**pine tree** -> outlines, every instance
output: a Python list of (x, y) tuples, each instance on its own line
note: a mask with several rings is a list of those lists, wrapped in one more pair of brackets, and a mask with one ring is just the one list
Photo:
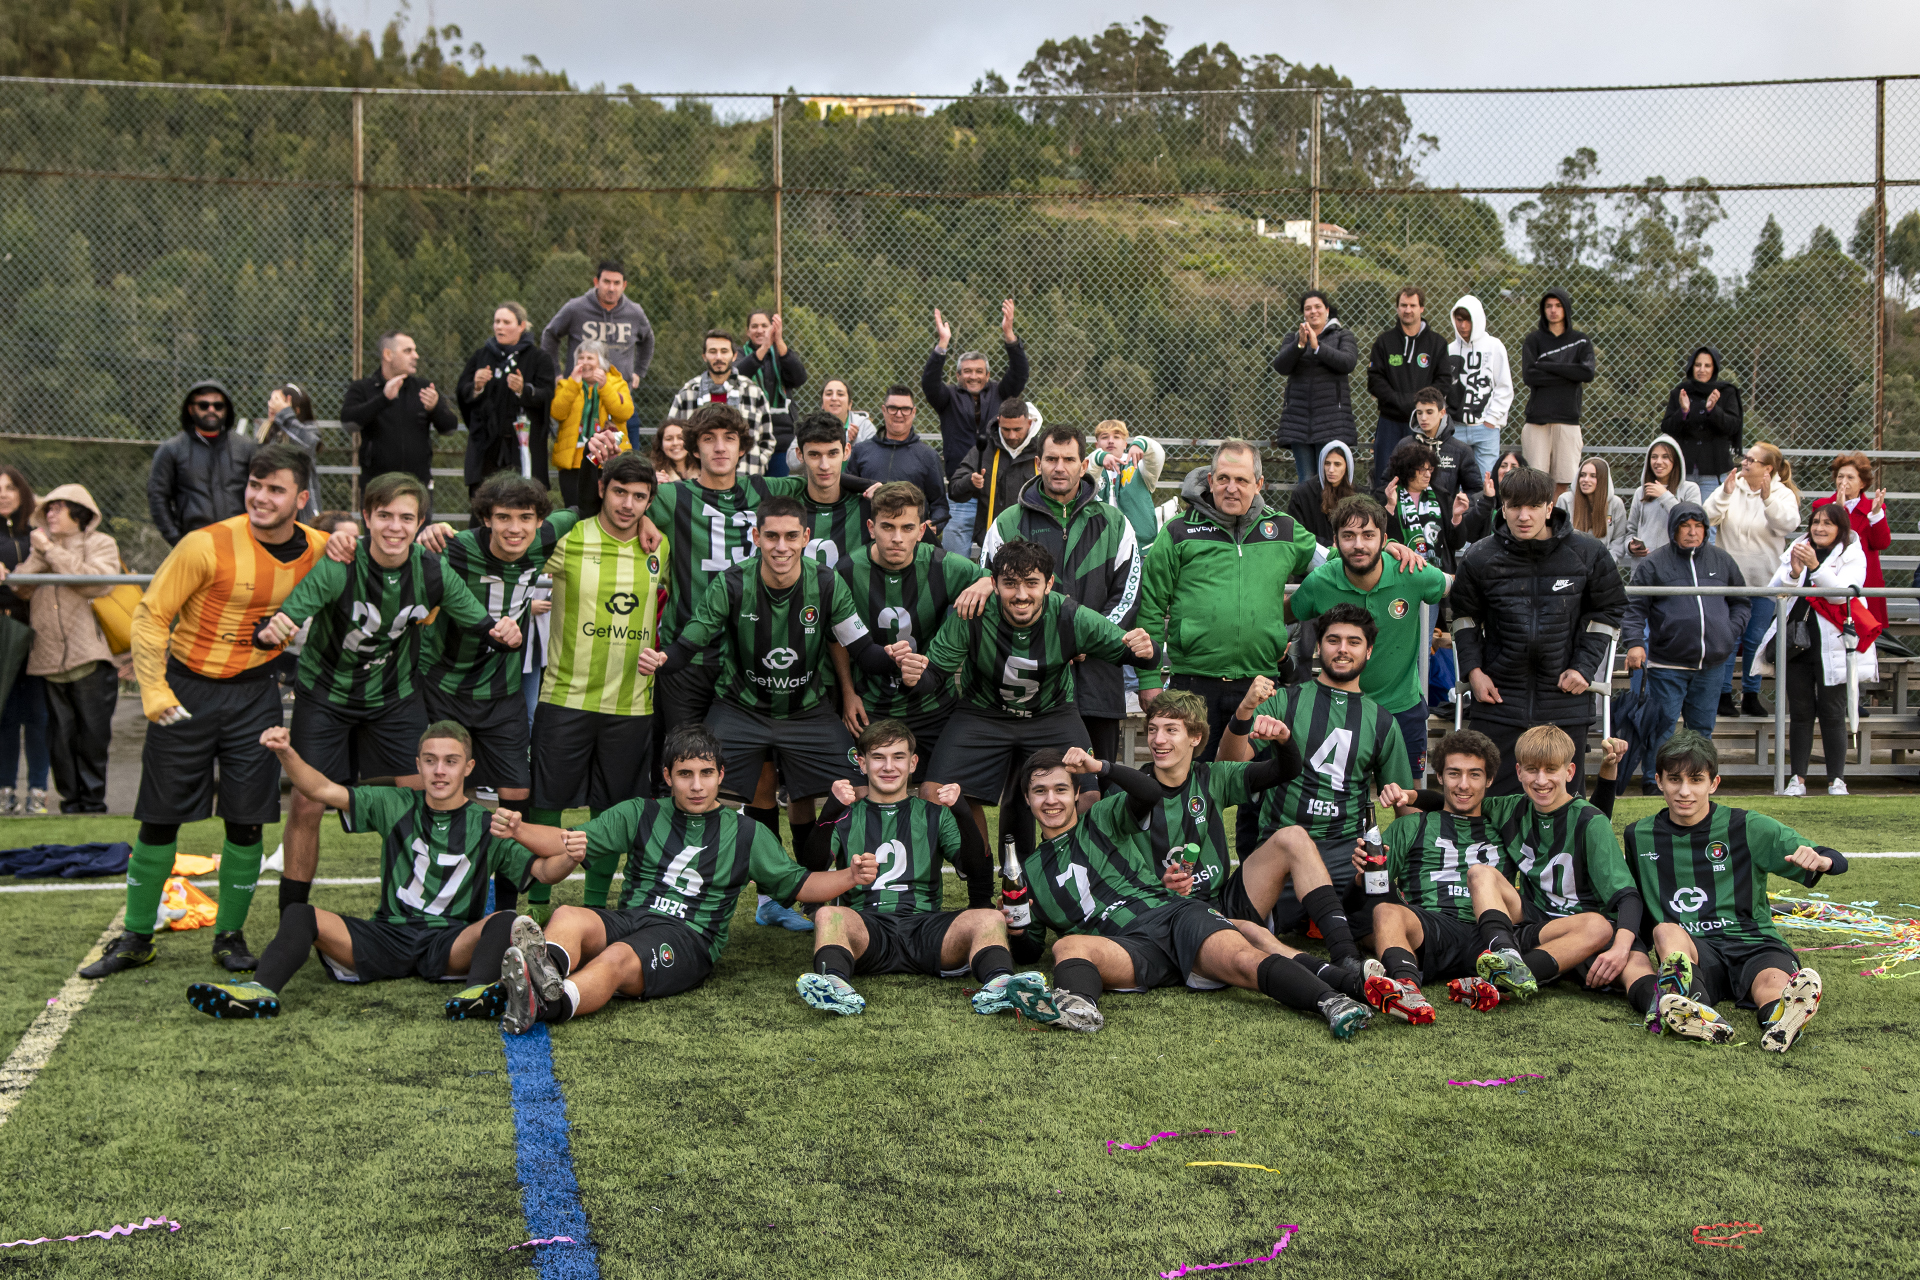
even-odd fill
[(1751, 274), (1756, 275), (1780, 263), (1784, 256), (1784, 243), (1782, 231), (1774, 216), (1769, 214), (1752, 254)]

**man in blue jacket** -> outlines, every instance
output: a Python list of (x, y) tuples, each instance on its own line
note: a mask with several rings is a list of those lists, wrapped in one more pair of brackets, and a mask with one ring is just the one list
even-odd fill
[(911, 389), (897, 383), (887, 389), (884, 397), (882, 429), (876, 436), (854, 444), (849, 470), (874, 482), (906, 481), (918, 486), (927, 503), (923, 516), (933, 529), (933, 541), (937, 542), (948, 521), (947, 476), (939, 455), (915, 431), (916, 406)]

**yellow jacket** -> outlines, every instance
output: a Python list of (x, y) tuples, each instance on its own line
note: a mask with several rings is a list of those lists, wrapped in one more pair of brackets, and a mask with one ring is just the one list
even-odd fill
[[(585, 399), (581, 381), (562, 377), (557, 383), (550, 412), (555, 425), (550, 453), (552, 465), (565, 471), (581, 467), (585, 450), (580, 421)], [(619, 370), (608, 367), (604, 382), (598, 389), (598, 405), (594, 422), (589, 425), (588, 435), (607, 430), (618, 432), (620, 452), (630, 451), (626, 426), (635, 409), (631, 393)]]

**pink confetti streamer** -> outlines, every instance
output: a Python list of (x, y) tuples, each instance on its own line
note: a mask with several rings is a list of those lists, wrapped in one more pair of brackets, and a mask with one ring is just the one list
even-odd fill
[(1275, 1259), (1301, 1229), (1295, 1225), (1282, 1225), (1277, 1228), (1282, 1234), (1269, 1254), (1250, 1257), (1241, 1261), (1209, 1264), (1189, 1264), (1181, 1266), (1178, 1270), (1158, 1273), (1163, 1280), (1176, 1280), (1191, 1273), (1237, 1267)]
[(1127, 1144), (1111, 1138), (1106, 1140), (1106, 1149), (1109, 1154), (1116, 1149), (1131, 1151), (1145, 1151), (1161, 1140), (1190, 1136), (1234, 1136), (1238, 1131), (1217, 1131), (1203, 1129), (1186, 1133), (1170, 1131), (1156, 1134), (1145, 1143), (1140, 1145)]
[(179, 1223), (166, 1218), (147, 1217), (139, 1224), (115, 1224), (104, 1230), (96, 1230), (80, 1235), (72, 1235), (56, 1238), (43, 1237), (36, 1239), (0, 1243), (0, 1248), (9, 1248), (38, 1245), (54, 1242), (73, 1242), (91, 1238), (109, 1239), (165, 1224), (170, 1233), (179, 1231), (182, 1227)]
[(547, 1238), (533, 1239), (508, 1247), (507, 1251), (511, 1251), (555, 1243), (578, 1243), (570, 1237), (562, 1236)]
[(1494, 1087), (1514, 1083), (1521, 1080), (1545, 1078), (1538, 1074), (1526, 1074), (1508, 1078), (1488, 1080), (1448, 1081), (1449, 1085), (1464, 1087)]

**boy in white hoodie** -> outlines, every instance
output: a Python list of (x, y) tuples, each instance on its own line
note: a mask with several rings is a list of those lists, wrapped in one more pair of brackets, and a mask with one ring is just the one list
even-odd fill
[(1457, 423), (1453, 436), (1474, 449), (1482, 476), (1492, 474), (1500, 453), (1500, 438), (1515, 394), (1508, 353), (1503, 343), (1488, 332), (1483, 305), (1475, 295), (1464, 295), (1453, 305), (1452, 318), (1457, 337), (1448, 347), (1449, 356), (1455, 360), (1452, 410)]

